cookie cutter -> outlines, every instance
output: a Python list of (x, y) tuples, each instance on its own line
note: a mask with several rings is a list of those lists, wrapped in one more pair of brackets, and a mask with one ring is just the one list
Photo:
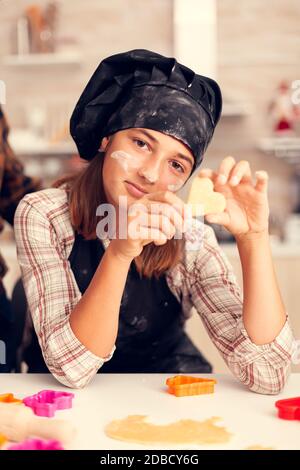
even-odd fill
[(59, 410), (68, 409), (72, 408), (72, 401), (74, 397), (74, 393), (56, 391), (52, 390), (43, 390), (35, 394), (27, 397), (23, 399), (23, 403), (27, 406), (31, 408), (36, 415), (46, 417), (53, 417), (58, 409)]
[(214, 385), (218, 382), (214, 379), (200, 378), (190, 376), (178, 375), (166, 380), (166, 385), (169, 387), (168, 392), (175, 395), (177, 397), (197, 395), (214, 393)]
[(293, 397), (295, 398), (291, 398), (279, 400), (275, 402), (275, 406), (277, 407), (278, 411), (278, 417), (282, 419), (291, 420), (300, 420), (300, 397)]
[(5, 403), (22, 403), (22, 400), (18, 399), (14, 396), (15, 395), (11, 393), (7, 393), (5, 394), (1, 394), (0, 397), (0, 402)]
[(8, 441), (7, 437), (3, 434), (0, 434), (0, 448)]
[(33, 439), (29, 439), (17, 444), (12, 445), (7, 448), (7, 450), (64, 450), (64, 449), (59, 441), (55, 440), (44, 440), (35, 438)]

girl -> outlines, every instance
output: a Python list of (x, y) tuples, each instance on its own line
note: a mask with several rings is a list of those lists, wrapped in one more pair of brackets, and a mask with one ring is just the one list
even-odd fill
[(188, 221), (184, 203), (176, 194), (200, 164), (221, 114), (221, 92), (215, 81), (197, 74), (175, 60), (146, 50), (135, 50), (111, 56), (102, 61), (85, 88), (71, 117), (71, 132), (81, 156), (90, 162), (77, 175), (60, 180), (54, 187), (25, 197), (19, 204), (15, 218), (15, 235), (25, 291), (36, 334), (26, 354), (30, 372), (50, 371), (60, 382), (74, 388), (84, 387), (97, 372), (210, 373), (212, 368), (184, 332), (184, 323), (195, 306), (211, 338), (234, 375), (251, 390), (259, 393), (276, 394), (283, 388), (289, 373), (293, 338), (274, 272), (268, 234), (267, 173), (258, 171), (253, 184), (249, 163), (228, 157), (223, 160), (217, 172), (204, 168), (198, 176), (211, 178), (215, 189), (226, 197), (227, 207), (223, 213), (206, 215), (206, 221), (221, 224), (233, 234), (237, 243), (243, 271), (244, 295), (243, 300), (230, 265), (218, 244), (212, 228), (195, 219)]

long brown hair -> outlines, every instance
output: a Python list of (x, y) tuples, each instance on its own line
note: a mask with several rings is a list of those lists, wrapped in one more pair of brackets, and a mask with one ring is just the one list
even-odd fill
[[(83, 235), (85, 239), (93, 239), (97, 238), (96, 231), (96, 227), (101, 217), (96, 215), (96, 210), (99, 205), (107, 202), (103, 185), (102, 171), (104, 159), (104, 152), (99, 152), (94, 158), (75, 174), (65, 176), (55, 181), (51, 187), (58, 187), (64, 184), (68, 193), (71, 223), (74, 229), (79, 233)], [(134, 259), (137, 270), (141, 276), (159, 278), (165, 271), (174, 266), (182, 259), (183, 253), (183, 239), (175, 239), (173, 238), (161, 246), (157, 246), (152, 242), (144, 246), (141, 254)]]

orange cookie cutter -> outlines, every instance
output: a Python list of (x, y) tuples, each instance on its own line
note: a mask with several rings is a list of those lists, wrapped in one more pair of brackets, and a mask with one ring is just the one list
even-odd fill
[(12, 393), (7, 393), (5, 394), (1, 394), (0, 397), (0, 402), (5, 403), (22, 403), (22, 400), (17, 399)]
[(6, 444), (8, 440), (5, 435), (1, 434), (0, 435), (0, 448), (5, 444)]
[(169, 387), (168, 392), (176, 396), (177, 397), (188, 396), (214, 393), (214, 387), (217, 382), (215, 379), (200, 378), (189, 376), (178, 375), (167, 379), (165, 384)]

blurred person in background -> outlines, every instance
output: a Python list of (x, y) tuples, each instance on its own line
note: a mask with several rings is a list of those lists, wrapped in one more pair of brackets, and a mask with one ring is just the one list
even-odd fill
[[(8, 142), (9, 126), (2, 109), (0, 105), (0, 233), (4, 228), (4, 220), (13, 226), (14, 216), (17, 205), (26, 194), (42, 189), (41, 180), (24, 175), (24, 166), (16, 157)], [(1, 351), (5, 357), (0, 357), (0, 372), (9, 372), (15, 369), (16, 361), (16, 349), (17, 347), (15, 334), (17, 329), (14, 313), (12, 309), (11, 302), (8, 297), (3, 283), (3, 279), (8, 269), (2, 254), (0, 252), (0, 338), (2, 347)]]

